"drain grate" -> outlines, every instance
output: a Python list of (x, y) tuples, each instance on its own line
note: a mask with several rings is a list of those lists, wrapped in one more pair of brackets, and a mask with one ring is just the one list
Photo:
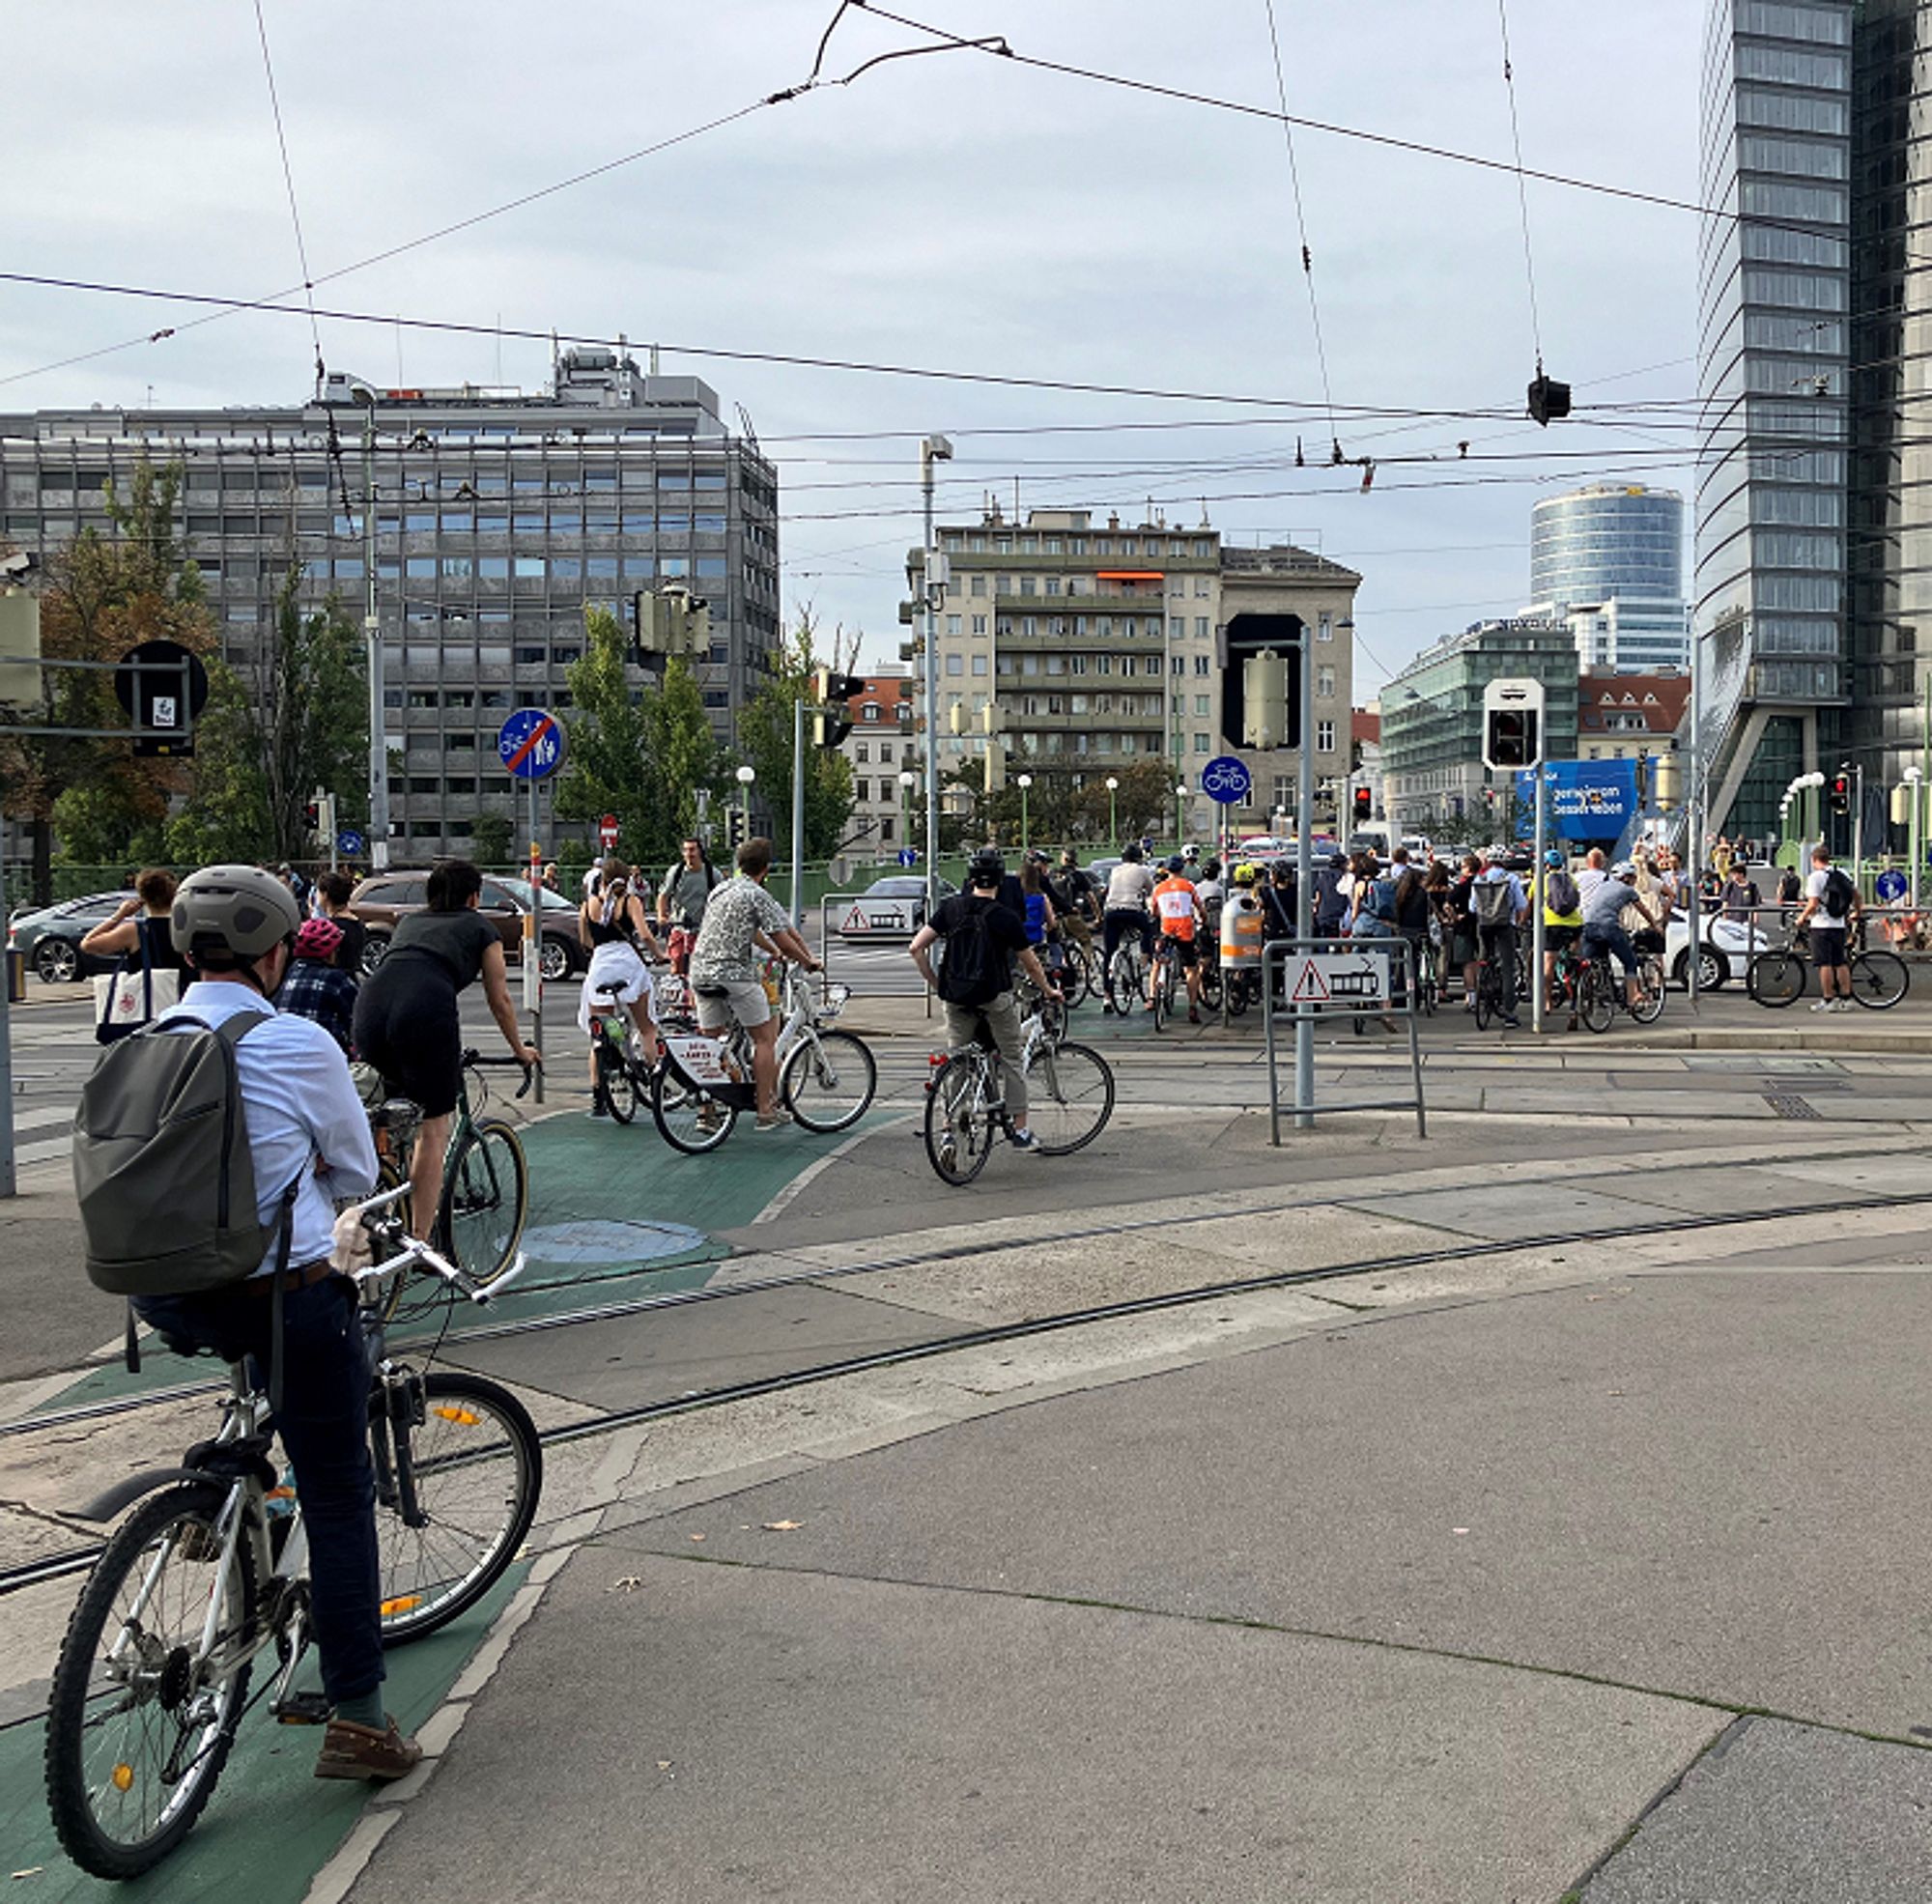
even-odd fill
[(1764, 1093), (1765, 1100), (1779, 1118), (1790, 1120), (1821, 1120), (1822, 1114), (1802, 1096), (1786, 1093)]

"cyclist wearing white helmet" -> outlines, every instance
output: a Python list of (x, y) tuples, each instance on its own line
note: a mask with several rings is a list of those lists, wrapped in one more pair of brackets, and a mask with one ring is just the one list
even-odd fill
[(1660, 921), (1635, 891), (1636, 868), (1631, 861), (1620, 861), (1582, 899), (1583, 924), (1580, 950), (1584, 959), (1614, 954), (1624, 973), (1628, 1003), (1634, 1011), (1642, 1004), (1638, 974), (1638, 956), (1621, 919), (1626, 909), (1634, 908), (1654, 929)]
[(331, 1263), (336, 1199), (365, 1195), (376, 1186), (377, 1160), (366, 1118), (342, 1051), (323, 1026), (306, 1017), (276, 1013), (270, 1001), (282, 980), (301, 919), (298, 903), (281, 880), (256, 867), (226, 866), (204, 868), (184, 881), (175, 897), (171, 935), (196, 979), (156, 1028), (180, 1019), (213, 1028), (244, 1013), (260, 1017), (233, 1046), (263, 1227), (281, 1232), (281, 1204), (293, 1186), (286, 1268), (278, 1273), (273, 1251), (249, 1280), (193, 1295), (134, 1297), (136, 1311), (170, 1347), (274, 1363), (275, 1283), (280, 1282), (282, 1388), (274, 1424), (294, 1471), (310, 1549), (310, 1595), (324, 1688), (332, 1709), (315, 1772), (323, 1777), (384, 1780), (404, 1776), (422, 1755), (384, 1710), (378, 1543), (367, 1426), (371, 1378), (354, 1285)]

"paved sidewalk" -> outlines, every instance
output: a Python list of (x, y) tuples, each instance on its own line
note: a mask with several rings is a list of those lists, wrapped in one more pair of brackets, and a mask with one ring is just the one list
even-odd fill
[[(1275, 1330), (1065, 1379), (1066, 1350), (1020, 1346), (953, 1378), (954, 1417), (922, 1413), (905, 1376), (870, 1425), (803, 1455), (693, 1478), (676, 1435), (645, 1441), (629, 1482), (557, 1575), (419, 1794), (372, 1812), (355, 1901), (455, 1890), (478, 1904), (552, 1893), (590, 1899), (1266, 1899), (1461, 1904), (1732, 1898), (1814, 1904), (1924, 1896), (1932, 1861), (1932, 1666), (1926, 1645), (1921, 1350), (1932, 1296), (1909, 1228), (1781, 1246), (1662, 1238), (1417, 1300), (1341, 1286), (1274, 1299)], [(1492, 1235), (1533, 1232), (1522, 1190), (1496, 1191)]]

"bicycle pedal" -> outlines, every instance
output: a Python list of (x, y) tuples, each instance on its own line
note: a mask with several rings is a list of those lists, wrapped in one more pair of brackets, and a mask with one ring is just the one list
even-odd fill
[(333, 1709), (326, 1694), (320, 1690), (292, 1691), (271, 1709), (278, 1723), (291, 1726), (327, 1725)]

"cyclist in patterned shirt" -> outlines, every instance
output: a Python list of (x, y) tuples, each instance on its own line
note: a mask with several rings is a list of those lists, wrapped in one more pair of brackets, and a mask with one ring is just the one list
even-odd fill
[(748, 840), (736, 850), (737, 875), (711, 890), (691, 959), (690, 983), (696, 998), (699, 1029), (723, 1039), (736, 1021), (752, 1039), (757, 1104), (756, 1130), (778, 1129), (791, 1120), (778, 1104), (777, 1037), (780, 1029), (757, 971), (756, 952), (760, 944), (814, 972), (821, 969), (785, 911), (764, 888), (772, 863), (772, 841), (762, 838)]

